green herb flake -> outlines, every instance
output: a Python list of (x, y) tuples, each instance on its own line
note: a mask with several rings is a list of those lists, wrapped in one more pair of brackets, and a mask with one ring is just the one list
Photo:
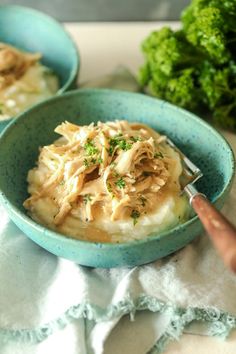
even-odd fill
[(160, 150), (158, 153), (157, 151), (154, 155), (154, 158), (164, 158), (164, 156), (162, 152)]
[(91, 156), (99, 152), (98, 151), (97, 147), (95, 147), (95, 146), (91, 139), (88, 139), (86, 144), (84, 146), (85, 152), (86, 150), (87, 155)]
[(132, 219), (133, 217), (133, 223), (135, 227), (136, 223), (137, 225), (138, 219), (140, 216), (140, 212), (136, 210), (132, 210), (131, 215), (130, 215)]
[(91, 202), (92, 198), (90, 194), (87, 194), (83, 196), (83, 200), (86, 205), (88, 202)]
[(115, 183), (118, 188), (123, 189), (125, 186), (126, 185), (124, 180), (121, 176)]
[(113, 153), (116, 147), (117, 147), (125, 151), (131, 149), (132, 145), (132, 143), (129, 143), (126, 139), (119, 135), (114, 137), (109, 140), (109, 144), (110, 146), (108, 150), (109, 155), (112, 156)]
[(99, 164), (103, 163), (103, 160), (100, 156), (97, 160), (97, 164), (98, 162)]
[(112, 156), (116, 147), (117, 145), (118, 147), (118, 142), (119, 142), (118, 138), (114, 137), (115, 138), (111, 138), (109, 141), (109, 149), (107, 149), (109, 156)]
[(114, 151), (114, 147), (110, 146), (107, 150), (107, 151), (110, 157), (111, 156), (112, 156)]
[(116, 197), (115, 196), (113, 192), (111, 183), (108, 182), (107, 184), (107, 188), (109, 193), (112, 194), (112, 198)]
[(83, 161), (83, 162), (85, 166), (85, 167), (89, 167), (90, 163), (89, 163), (88, 159), (85, 158)]
[(109, 144), (111, 147), (115, 147), (119, 144), (120, 138), (116, 136), (117, 137), (114, 137), (109, 140)]
[(124, 139), (120, 141), (118, 145), (120, 149), (124, 150), (125, 151), (129, 151), (127, 150), (131, 149), (132, 145), (133, 144), (129, 143)]
[(90, 166), (95, 164), (99, 162), (98, 161), (96, 158), (87, 159), (86, 157), (83, 161), (84, 164), (86, 168), (90, 167)]
[(112, 187), (110, 183), (107, 183), (107, 189), (109, 190), (107, 191), (111, 193), (112, 191)]
[(132, 136), (131, 135), (130, 140), (134, 142), (141, 141), (142, 141), (142, 138), (138, 136), (136, 137)]

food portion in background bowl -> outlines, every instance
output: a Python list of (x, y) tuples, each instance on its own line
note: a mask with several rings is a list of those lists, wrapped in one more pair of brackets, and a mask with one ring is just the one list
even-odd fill
[[(6, 100), (9, 100), (6, 107), (5, 97), (0, 97), (0, 103), (4, 103), (1, 108), (2, 114), (0, 121), (0, 132), (18, 115), (18, 107), (24, 110), (33, 105), (38, 101), (41, 95), (41, 101), (50, 96), (53, 90), (53, 95), (58, 95), (70, 89), (75, 88), (80, 64), (79, 54), (77, 48), (72, 39), (61, 24), (48, 15), (30, 8), (14, 5), (7, 5), (5, 6), (0, 6), (0, 42), (9, 44), (16, 50), (20, 51), (17, 55), (22, 54), (25, 60), (25, 56), (33, 55), (35, 62), (35, 66), (31, 65), (25, 74), (26, 78), (21, 77), (19, 84), (17, 88), (20, 92), (12, 92), (10, 86), (6, 88), (7, 94)], [(40, 53), (42, 58), (34, 57), (34, 53)], [(29, 103), (27, 106), (24, 99), (23, 94)], [(55, 84), (59, 85), (55, 93)], [(56, 77), (52, 77), (51, 73), (55, 73)], [(45, 76), (45, 80), (40, 79)], [(39, 70), (35, 70), (37, 66)], [(31, 61), (27, 60), (28, 64)], [(0, 71), (0, 78), (2, 76)], [(15, 84), (13, 90), (15, 90)]]
[(14, 47), (4, 43), (0, 43), (0, 120), (10, 119), (28, 107), (44, 99), (46, 99), (54, 95), (59, 90), (59, 81), (56, 75), (52, 72), (53, 71), (40, 63), (42, 56), (40, 53), (32, 53), (24, 52)]
[(167, 144), (165, 136), (158, 133), (146, 125), (139, 123), (131, 123), (123, 120), (79, 126), (65, 121), (54, 130), (62, 136), (51, 145), (41, 148), (37, 164), (28, 174), (28, 190), (31, 195), (23, 204), (34, 220), (50, 228), (72, 237), (99, 242), (124, 242), (143, 238), (152, 233), (159, 233), (189, 219), (190, 209), (186, 197), (181, 194), (179, 179), (182, 173), (181, 159), (178, 153)]

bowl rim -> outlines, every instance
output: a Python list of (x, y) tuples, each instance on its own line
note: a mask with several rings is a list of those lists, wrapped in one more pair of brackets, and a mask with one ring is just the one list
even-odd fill
[[(66, 91), (71, 86), (78, 75), (81, 64), (81, 58), (80, 54), (79, 49), (74, 40), (66, 29), (63, 23), (59, 22), (53, 17), (43, 12), (30, 7), (18, 5), (0, 5), (0, 11), (6, 9), (15, 10), (30, 13), (40, 18), (53, 23), (56, 28), (61, 31), (64, 32), (65, 36), (71, 43), (73, 51), (73, 55), (75, 59), (75, 63), (70, 72), (69, 78), (67, 80), (65, 84), (61, 87), (59, 89), (55, 94), (55, 96), (60, 95)], [(4, 124), (9, 123), (17, 117), (17, 116), (4, 119), (0, 120), (0, 124)], [(26, 108), (26, 110), (22, 111), (19, 115), (24, 112), (29, 109)], [(31, 108), (38, 104), (36, 104), (29, 107)], [(44, 102), (45, 100), (41, 101)]]
[[(75, 96), (88, 95), (115, 95), (127, 96), (146, 100), (152, 102), (157, 102), (163, 107), (165, 106), (173, 110), (178, 110), (189, 119), (193, 120), (205, 128), (225, 145), (230, 155), (230, 177), (222, 190), (218, 196), (211, 201), (215, 204), (223, 195), (229, 191), (232, 185), (235, 173), (235, 158), (234, 153), (230, 145), (221, 133), (216, 130), (216, 129), (196, 115), (184, 109), (174, 105), (166, 101), (139, 93), (110, 89), (84, 88), (67, 92), (60, 96), (55, 96), (37, 104), (26, 111), (21, 113), (16, 119), (12, 120), (10, 124), (0, 133), (0, 144), (1, 146), (1, 141), (7, 138), (7, 136), (18, 123), (25, 120), (30, 112), (41, 109), (41, 107), (50, 104), (54, 104), (55, 102)], [(172, 228), (164, 231), (152, 236), (148, 236), (144, 238), (120, 243), (107, 243), (87, 241), (87, 240), (76, 239), (58, 232), (51, 230), (44, 226), (39, 224), (29, 217), (28, 215), (21, 211), (10, 202), (0, 187), (0, 201), (10, 213), (15, 215), (22, 222), (36, 231), (48, 236), (52, 239), (57, 240), (59, 238), (73, 246), (78, 247), (82, 246), (91, 248), (100, 249), (114, 248), (125, 249), (132, 246), (144, 244), (148, 242), (160, 240), (168, 235), (170, 236), (176, 232), (180, 232), (187, 227), (192, 225), (197, 222), (198, 216), (196, 215), (182, 224), (179, 224)]]

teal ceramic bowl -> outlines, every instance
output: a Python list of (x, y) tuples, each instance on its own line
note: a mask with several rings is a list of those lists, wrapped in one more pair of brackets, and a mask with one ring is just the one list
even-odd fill
[[(60, 83), (59, 95), (67, 90), (75, 87), (80, 63), (78, 52), (75, 45), (70, 37), (61, 25), (52, 18), (38, 11), (25, 7), (10, 5), (8, 6), (0, 6), (0, 42), (4, 42), (13, 45), (20, 49), (31, 52), (38, 52), (42, 53), (42, 63), (52, 69), (59, 78)], [(10, 121), (9, 119), (4, 121), (0, 121), (0, 132)]]
[(28, 217), (22, 205), (27, 196), (27, 189), (26, 178), (28, 170), (34, 166), (38, 155), (38, 147), (52, 143), (57, 136), (53, 131), (58, 124), (65, 120), (82, 125), (100, 120), (103, 121), (119, 119), (142, 122), (167, 135), (202, 169), (204, 176), (198, 183), (199, 190), (207, 195), (212, 202), (221, 207), (230, 189), (234, 172), (234, 158), (231, 149), (222, 136), (206, 123), (191, 113), (165, 102), (144, 95), (110, 90), (89, 89), (73, 91), (41, 103), (19, 116), (2, 134), (0, 138), (0, 199), (8, 212), (10, 217), (23, 232), (35, 242), (53, 254), (63, 257), (83, 265), (97, 267), (133, 266), (147, 263), (167, 255), (181, 248), (190, 242), (201, 232), (202, 228), (198, 218), (194, 217), (185, 223), (165, 232), (148, 237), (142, 240), (119, 244), (95, 243), (72, 239), (52, 231), (38, 224)]

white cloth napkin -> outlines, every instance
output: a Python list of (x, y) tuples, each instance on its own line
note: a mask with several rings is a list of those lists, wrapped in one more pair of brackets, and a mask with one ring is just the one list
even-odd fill
[[(216, 336), (226, 337), (232, 329), (236, 328), (236, 277), (227, 270), (211, 245), (207, 236), (203, 235), (183, 249), (166, 258), (147, 265), (133, 268), (108, 269), (108, 270), (83, 267), (48, 253), (30, 240), (10, 221), (4, 209), (0, 208), (0, 354), (112, 354), (116, 353), (133, 354), (131, 348), (137, 334), (143, 338), (134, 354), (155, 353), (162, 353), (170, 340), (178, 338), (184, 331)], [(112, 330), (126, 313), (137, 330), (123, 335), (121, 349), (117, 341), (107, 347), (106, 342)], [(235, 222), (236, 208), (236, 182), (223, 209), (228, 218)], [(235, 135), (227, 133), (226, 136), (236, 152), (236, 142)]]

